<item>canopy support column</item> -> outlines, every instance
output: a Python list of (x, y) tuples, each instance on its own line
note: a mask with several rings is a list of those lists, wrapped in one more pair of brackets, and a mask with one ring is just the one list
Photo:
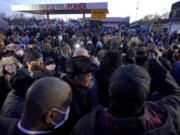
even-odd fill
[(47, 13), (47, 18), (49, 21), (49, 13)]
[(84, 25), (86, 23), (86, 19), (85, 12), (83, 12), (83, 17)]

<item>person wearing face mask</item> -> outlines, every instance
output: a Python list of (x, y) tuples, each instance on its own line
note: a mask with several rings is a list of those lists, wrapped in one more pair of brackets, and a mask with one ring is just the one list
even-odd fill
[(74, 56), (66, 61), (66, 73), (67, 75), (63, 77), (63, 81), (64, 79), (71, 87), (73, 92), (72, 93), (72, 98), (71, 109), (69, 118), (65, 124), (63, 130), (64, 131), (68, 134), (80, 118), (91, 110), (93, 107), (91, 100), (90, 94), (89, 93), (92, 81), (93, 75), (92, 73), (98, 70), (98, 66), (93, 63), (88, 56), (75, 56), (74, 54)]
[[(90, 103), (92, 107), (97, 106), (99, 102), (98, 93), (99, 92), (98, 87), (97, 81), (94, 75), (92, 75), (88, 88), (88, 98), (90, 101)], [(91, 59), (91, 62), (96, 65), (97, 65), (98, 69), (99, 68), (99, 64), (97, 63), (100, 61), (96, 61), (96, 57), (90, 55), (86, 49), (82, 49), (83, 48), (79, 49), (76, 49), (73, 53), (73, 57), (82, 56), (84, 56)]]
[(2, 40), (0, 36), (0, 59), (5, 53), (5, 44), (3, 38)]
[(43, 48), (43, 54), (46, 55), (47, 55), (47, 52), (48, 54), (51, 50), (51, 46), (49, 42), (47, 40), (45, 43), (44, 41)]
[(29, 48), (29, 49), (25, 51), (24, 59), (24, 63), (25, 61), (27, 65), (27, 68), (25, 67), (18, 69), (14, 75), (10, 78), (9, 83), (11, 90), (7, 96), (4, 103), (1, 111), (0, 114), (1, 117), (7, 117), (20, 118), (23, 109), (25, 98), (25, 97), (27, 90), (29, 87), (34, 81), (43, 77), (49, 76), (53, 76), (53, 74), (49, 71), (44, 68), (43, 59), (42, 54), (37, 51), (34, 49)]
[(18, 68), (22, 68), (24, 66), (15, 58), (17, 57), (12, 56), (8, 56), (6, 57), (2, 57), (2, 59), (0, 61), (0, 76), (3, 76), (4, 75), (3, 71), (4, 72), (10, 75), (14, 75), (12, 74), (15, 73)]
[(16, 50), (15, 55), (18, 60), (22, 63), (23, 63), (24, 52), (23, 48), (19, 48), (21, 49)]
[(65, 42), (62, 46), (61, 48), (60, 46), (60, 53), (58, 62), (58, 66), (63, 73), (65, 70), (65, 66), (66, 60), (72, 56), (72, 54), (70, 46), (66, 43)]
[[(179, 111), (180, 107), (180, 97), (179, 99), (180, 92), (180, 88), (171, 75), (162, 65), (158, 60), (151, 60), (150, 63), (149, 73), (141, 66), (134, 64), (125, 65), (118, 68), (110, 80), (109, 90), (110, 98), (110, 103), (107, 109), (100, 106), (94, 108), (92, 112), (84, 116), (76, 125), (71, 135), (179, 135), (180, 131), (180, 115)], [(150, 88), (152, 83), (157, 85), (156, 89), (159, 93), (159, 99), (155, 101), (147, 101), (151, 91)], [(155, 78), (153, 81), (151, 77)]]
[(52, 47), (52, 43), (48, 42), (50, 41), (45, 41), (43, 45), (43, 49), (42, 53), (44, 58), (48, 57), (52, 57), (54, 60), (57, 65), (58, 63), (58, 54), (57, 53), (53, 51)]
[(0, 92), (0, 108), (1, 108), (8, 93), (9, 93), (10, 89), (9, 83), (8, 83), (11, 77), (13, 76), (17, 69), (22, 67), (23, 66), (14, 56), (10, 56), (8, 57), (3, 57), (0, 61), (0, 89), (1, 87)]
[(58, 70), (58, 66), (57, 68), (54, 60), (54, 59), (50, 57), (46, 57), (48, 58), (45, 58), (44, 63), (45, 67), (48, 71), (52, 72), (54, 76), (59, 78), (61, 75), (61, 73), (59, 69)]
[(11, 75), (16, 72), (17, 66), (14, 64), (7, 64), (9, 65), (4, 65), (3, 69), (4, 71), (5, 72), (10, 75)]
[(144, 47), (140, 47), (137, 52), (137, 57), (135, 59), (137, 65), (144, 66), (144, 65), (147, 60), (146, 48)]
[(4, 135), (42, 135), (58, 135), (63, 134), (60, 129), (64, 124), (67, 119), (68, 119), (70, 110), (70, 105), (72, 98), (72, 92), (70, 86), (65, 82), (57, 78), (51, 77), (45, 77), (34, 82), (28, 90), (26, 97), (26, 99), (23, 113), (20, 119), (20, 120), (9, 118), (0, 118), (0, 133)]
[(44, 61), (45, 67), (46, 69), (50, 71), (55, 71), (56, 66), (54, 61), (51, 57), (47, 57), (46, 59), (45, 57), (45, 63)]

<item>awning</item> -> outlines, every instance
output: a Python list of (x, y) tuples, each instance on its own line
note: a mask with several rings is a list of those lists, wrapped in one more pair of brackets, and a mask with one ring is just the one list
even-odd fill
[(47, 4), (29, 5), (12, 5), (11, 7), (12, 11), (21, 12), (31, 13), (36, 14), (84, 14), (82, 13), (90, 14), (91, 12), (91, 10), (106, 10), (108, 14), (108, 3), (106, 2), (102, 2), (100, 3), (76, 3), (58, 4)]

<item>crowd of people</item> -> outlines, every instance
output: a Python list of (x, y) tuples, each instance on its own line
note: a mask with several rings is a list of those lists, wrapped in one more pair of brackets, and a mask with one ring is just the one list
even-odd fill
[(5, 135), (38, 135), (42, 134), (46, 135), (176, 135), (180, 134), (180, 36), (175, 31), (170, 37), (166, 32), (159, 33), (143, 31), (142, 30), (132, 31), (127, 28), (121, 29), (85, 26), (81, 27), (63, 27), (63, 25), (58, 25), (55, 27), (42, 27), (30, 28), (26, 27), (22, 28), (14, 28), (0, 34), (0, 130), (0, 134)]

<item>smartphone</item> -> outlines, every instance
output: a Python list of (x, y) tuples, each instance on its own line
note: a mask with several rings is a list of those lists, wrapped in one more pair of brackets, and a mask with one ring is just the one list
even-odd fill
[(156, 57), (154, 53), (152, 52), (148, 52), (148, 57), (147, 55), (148, 59), (148, 60), (152, 60), (156, 59)]
[(63, 39), (62, 35), (59, 35), (58, 37), (59, 41), (62, 41)]

